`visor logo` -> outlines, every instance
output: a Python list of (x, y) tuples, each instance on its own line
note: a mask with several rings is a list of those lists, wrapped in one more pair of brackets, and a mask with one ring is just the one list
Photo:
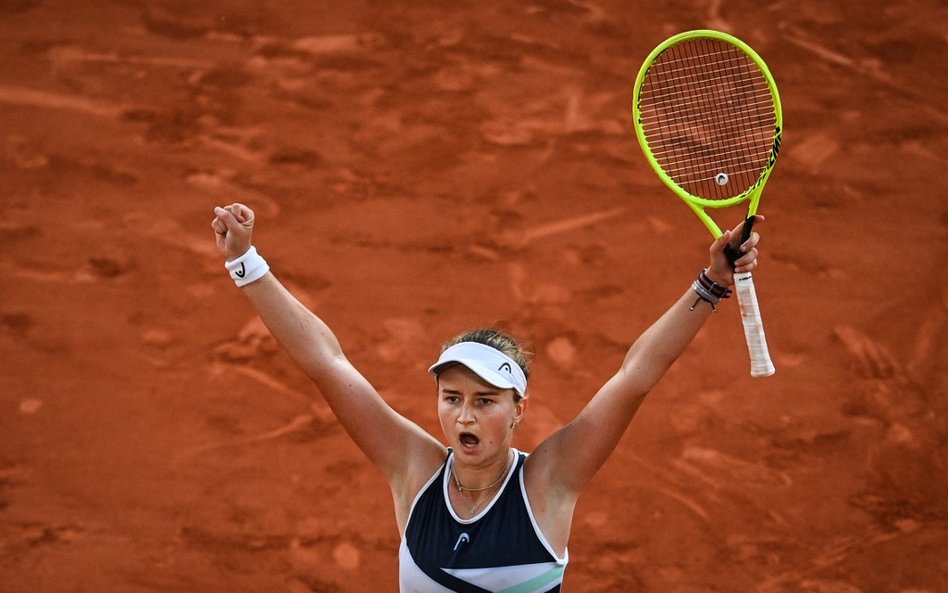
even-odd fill
[(505, 371), (509, 374), (512, 374), (512, 370), (510, 364), (506, 362), (503, 362), (498, 369), (498, 370)]

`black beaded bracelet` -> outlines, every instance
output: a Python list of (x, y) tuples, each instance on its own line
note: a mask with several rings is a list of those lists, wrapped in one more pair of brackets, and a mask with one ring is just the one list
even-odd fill
[(732, 292), (728, 287), (717, 284), (707, 276), (706, 269), (702, 269), (699, 273), (697, 278), (693, 283), (692, 288), (697, 293), (698, 298), (689, 310), (693, 311), (697, 305), (702, 299), (711, 305), (713, 311), (716, 312), (716, 305), (722, 299), (731, 297)]

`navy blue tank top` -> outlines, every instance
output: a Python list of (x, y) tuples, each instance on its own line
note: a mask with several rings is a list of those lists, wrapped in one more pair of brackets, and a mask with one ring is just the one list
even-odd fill
[(559, 559), (538, 527), (530, 507), (523, 482), (523, 465), (528, 455), (515, 450), (516, 461), (506, 477), (498, 494), (479, 514), (470, 519), (462, 519), (453, 511), (448, 495), (453, 457), (451, 450), (444, 464), (422, 489), (413, 503), (400, 550), (400, 593), (559, 593), (568, 556)]

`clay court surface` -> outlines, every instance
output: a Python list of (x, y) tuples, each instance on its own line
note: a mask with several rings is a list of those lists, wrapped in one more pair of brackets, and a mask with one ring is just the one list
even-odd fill
[(349, 356), (393, 406), (431, 431), (438, 431), (433, 382), (425, 371), (446, 338), (470, 327), (497, 324), (517, 334), (536, 352), (529, 410), (516, 446), (526, 451), (573, 417), (620, 363), (629, 343), (687, 287), (706, 260), (707, 231), (650, 171), (632, 133), (629, 108), (633, 76), (650, 49), (672, 33), (706, 26), (730, 31), (756, 47), (774, 70), (785, 106), (784, 151), (763, 197), (762, 264), (755, 276), (777, 375), (752, 380), (735, 302), (727, 302), (648, 399), (616, 453), (588, 487), (574, 519), (566, 592), (939, 593), (948, 590), (948, 435), (945, 156), (948, 88), (944, 2), (689, 2), (548, 1), (412, 2), (4, 0), (0, 5), (0, 586), (3, 593), (396, 592), (398, 535), (386, 483), (335, 423), (318, 393), (272, 341), (224, 270), (209, 227), (213, 206), (240, 200), (258, 212), (256, 244), (283, 281), (334, 328)]

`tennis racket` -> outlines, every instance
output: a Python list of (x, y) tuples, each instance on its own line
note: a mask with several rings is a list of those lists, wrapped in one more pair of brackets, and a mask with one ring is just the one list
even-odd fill
[[(706, 210), (730, 207), (747, 202), (748, 208), (741, 239), (742, 243), (750, 237), (761, 194), (777, 160), (783, 127), (781, 104), (774, 79), (760, 56), (744, 42), (728, 34), (710, 30), (696, 30), (682, 33), (667, 39), (651, 52), (638, 73), (633, 92), (633, 119), (636, 135), (649, 163), (664, 183), (688, 205), (717, 239), (723, 233)], [(751, 374), (756, 377), (772, 375), (775, 371), (768, 349), (752, 276), (749, 272), (733, 276), (751, 362)], [(729, 245), (726, 252), (732, 263), (741, 254)]]

